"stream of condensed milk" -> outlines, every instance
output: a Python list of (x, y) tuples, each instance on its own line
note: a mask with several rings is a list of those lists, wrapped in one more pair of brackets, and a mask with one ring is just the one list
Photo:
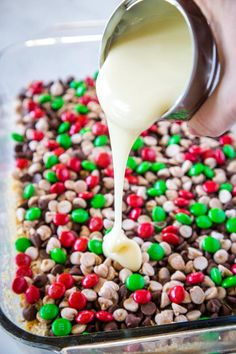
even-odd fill
[(187, 86), (191, 74), (193, 58), (192, 40), (184, 18), (174, 6), (168, 5), (172, 7), (164, 19), (154, 20), (147, 23), (143, 22), (135, 27), (135, 31), (130, 31), (124, 34), (114, 42), (99, 73), (97, 81), (97, 92), (98, 98), (107, 118), (112, 150), (113, 160), (115, 190), (114, 199), (115, 217), (113, 229), (104, 237), (103, 244), (104, 255), (111, 258), (132, 271), (136, 271), (141, 267), (142, 257), (139, 245), (127, 237), (122, 229), (122, 201), (125, 170), (129, 153), (134, 142), (141, 132), (147, 129), (173, 105)]

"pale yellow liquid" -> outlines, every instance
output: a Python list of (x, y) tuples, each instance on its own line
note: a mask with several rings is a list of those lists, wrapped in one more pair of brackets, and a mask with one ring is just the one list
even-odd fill
[(131, 270), (136, 271), (140, 268), (142, 260), (140, 248), (135, 241), (128, 239), (122, 229), (122, 200), (125, 169), (129, 153), (134, 142), (140, 133), (151, 126), (159, 118), (173, 105), (187, 86), (192, 68), (192, 62), (193, 54), (191, 37), (184, 18), (173, 6), (169, 5), (172, 9), (168, 16), (163, 20), (140, 24), (136, 30), (125, 34), (114, 43), (100, 71), (97, 81), (97, 92), (100, 103), (106, 115), (110, 134), (113, 157), (115, 188), (115, 221), (113, 229), (104, 237), (103, 248), (105, 256), (110, 257)]

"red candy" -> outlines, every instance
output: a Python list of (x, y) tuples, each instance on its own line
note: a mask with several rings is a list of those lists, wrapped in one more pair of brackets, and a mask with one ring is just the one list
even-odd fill
[(146, 161), (154, 162), (156, 159), (156, 154), (155, 150), (151, 149), (153, 148), (146, 147), (142, 149), (141, 154), (142, 159)]
[(234, 186), (232, 192), (233, 197), (235, 197), (236, 195), (236, 186)]
[(24, 276), (31, 278), (33, 275), (32, 269), (27, 266), (21, 266), (17, 269), (16, 274), (16, 276), (21, 277), (26, 277)]
[(86, 105), (93, 100), (92, 99), (90, 96), (86, 95), (83, 95), (85, 96), (81, 96), (79, 99), (79, 102), (84, 105)]
[(236, 275), (236, 264), (233, 264), (231, 268), (232, 273), (235, 275)]
[(203, 185), (203, 190), (208, 193), (214, 193), (218, 191), (219, 187), (219, 186), (215, 181), (209, 180), (211, 181), (206, 181)]
[(55, 184), (51, 185), (50, 190), (50, 191), (53, 195), (55, 193), (57, 194), (61, 194), (65, 192), (65, 187), (63, 183), (61, 182), (56, 182)]
[(188, 210), (180, 208), (176, 209), (174, 211), (176, 214), (181, 213), (183, 213), (190, 216), (191, 214)]
[(90, 231), (94, 232), (95, 231), (100, 231), (103, 227), (103, 219), (99, 217), (92, 217), (89, 222), (89, 227)]
[(154, 231), (154, 227), (151, 223), (147, 222), (145, 223), (143, 223), (138, 226), (137, 231), (138, 235), (142, 238), (144, 239), (149, 238), (152, 236), (153, 236)]
[(139, 180), (137, 176), (131, 175), (127, 175), (129, 176), (126, 176), (127, 181), (131, 184), (133, 184), (137, 185)]
[(68, 303), (70, 307), (75, 309), (80, 310), (84, 308), (85, 308), (86, 304), (87, 304), (87, 300), (85, 296), (79, 291), (74, 291), (76, 292), (71, 293), (68, 299)]
[(23, 253), (20, 253), (16, 255), (15, 260), (16, 263), (18, 267), (24, 266), (29, 267), (31, 263), (31, 259), (28, 255)]
[(89, 274), (85, 276), (82, 280), (82, 286), (85, 288), (92, 288), (98, 283), (99, 279), (98, 275), (94, 273), (93, 274)]
[(224, 135), (220, 137), (219, 140), (220, 144), (223, 145), (229, 145), (227, 144), (231, 145), (233, 144), (233, 140), (231, 136), (227, 135)]
[(56, 148), (58, 149), (53, 150), (53, 153), (57, 156), (59, 157), (61, 155), (65, 152), (65, 151), (66, 150), (61, 147)]
[(12, 288), (13, 292), (15, 292), (17, 294), (21, 294), (25, 292), (28, 286), (27, 282), (23, 276), (18, 276), (13, 280), (12, 284)]
[(185, 291), (183, 287), (184, 286), (178, 285), (176, 286), (175, 286), (170, 289), (169, 296), (170, 301), (174, 303), (179, 304), (183, 302), (185, 298)]
[(77, 172), (78, 173), (81, 169), (81, 162), (78, 158), (74, 157), (70, 158), (67, 164), (68, 168), (69, 168), (75, 172)]
[(38, 141), (38, 142), (42, 140), (44, 137), (44, 133), (40, 131), (34, 130), (32, 132), (32, 140)]
[(68, 247), (72, 247), (74, 245), (76, 238), (76, 236), (74, 232), (69, 230), (65, 230), (60, 233), (59, 240), (60, 241), (62, 246), (68, 248)]
[(139, 216), (140, 216), (142, 211), (141, 208), (135, 208), (131, 210), (129, 214), (129, 217), (133, 220), (137, 220)]
[(109, 154), (106, 152), (102, 152), (98, 154), (95, 160), (98, 167), (105, 168), (109, 166), (111, 162), (111, 158)]
[(29, 163), (30, 162), (26, 159), (22, 158), (17, 158), (16, 161), (16, 167), (20, 169), (24, 169), (28, 167)]
[(226, 159), (224, 154), (222, 150), (218, 149), (217, 148), (214, 152), (214, 158), (215, 158), (218, 165), (222, 165), (224, 164)]
[(45, 145), (48, 149), (53, 150), (58, 148), (59, 146), (59, 144), (54, 140), (49, 140), (45, 142)]
[(80, 122), (77, 122), (71, 126), (69, 132), (70, 135), (73, 135), (79, 133), (80, 129), (81, 131), (81, 126)]
[(68, 289), (72, 288), (72, 287), (74, 284), (74, 279), (72, 275), (68, 273), (61, 273), (63, 274), (59, 274), (57, 278), (57, 282), (64, 284), (65, 288)]
[(77, 116), (77, 122), (79, 122), (81, 126), (82, 127), (83, 127), (88, 123), (88, 119), (87, 115), (79, 115), (81, 116)]
[(58, 226), (62, 226), (67, 224), (69, 222), (70, 218), (68, 215), (64, 214), (56, 213), (54, 217), (53, 218), (53, 223)]
[(189, 204), (189, 200), (185, 199), (181, 197), (179, 197), (174, 200), (174, 204), (179, 207), (187, 207)]
[(96, 314), (96, 318), (101, 321), (104, 322), (109, 322), (113, 320), (114, 319), (112, 314), (106, 311), (102, 310), (100, 312), (99, 310)]
[(37, 106), (35, 109), (30, 112), (30, 116), (34, 119), (37, 119), (35, 120), (42, 118), (45, 114), (45, 113), (41, 108), (37, 108)]
[(93, 193), (92, 192), (84, 191), (85, 192), (80, 192), (78, 195), (78, 197), (84, 199), (84, 200), (88, 200), (92, 198), (93, 197)]
[(202, 149), (201, 147), (196, 145), (191, 145), (193, 146), (190, 146), (188, 150), (190, 154), (197, 155), (201, 155), (202, 153)]
[(165, 227), (162, 231), (163, 234), (168, 233), (172, 233), (177, 234), (179, 229), (177, 228), (179, 227), (172, 225), (168, 225), (170, 226)]
[(28, 112), (30, 112), (38, 108), (39, 108), (38, 104), (35, 102), (31, 100), (29, 100), (26, 104), (26, 108)]
[[(89, 76), (87, 77), (86, 77), (84, 81), (85, 81), (86, 85), (93, 87), (95, 87), (95, 82), (93, 78)], [(85, 94), (84, 97), (86, 96)], [(90, 97), (89, 95), (88, 97)]]
[(64, 182), (70, 178), (70, 174), (67, 168), (65, 167), (61, 168), (60, 168), (56, 170), (56, 175), (58, 179), (62, 182)]
[(144, 203), (144, 202), (143, 198), (135, 194), (131, 194), (127, 197), (127, 201), (128, 205), (134, 208), (141, 207)]
[(194, 155), (188, 152), (184, 154), (184, 159), (187, 160), (188, 160), (192, 162), (196, 162), (197, 161), (197, 157)]
[(180, 190), (179, 193), (179, 197), (190, 200), (194, 198), (194, 194), (192, 192), (185, 190)]
[(35, 81), (31, 83), (29, 87), (29, 89), (33, 95), (42, 93), (43, 91), (43, 82), (41, 81)]
[(89, 240), (83, 237), (81, 237), (77, 239), (76, 240), (73, 247), (74, 251), (85, 252), (87, 249), (88, 241)]
[(194, 273), (188, 274), (186, 278), (186, 281), (190, 284), (194, 284), (192, 285), (197, 284), (203, 282), (205, 276), (204, 275), (202, 272), (196, 272)]
[(93, 320), (95, 316), (95, 315), (94, 311), (90, 310), (84, 310), (79, 312), (75, 319), (77, 323), (82, 324), (86, 324), (93, 321)]
[(113, 168), (108, 167), (108, 168), (105, 169), (104, 172), (106, 176), (110, 177), (114, 177), (114, 172)]
[(132, 295), (133, 298), (135, 302), (136, 302), (140, 304), (144, 304), (150, 302), (152, 297), (151, 294), (151, 292), (145, 289), (140, 289), (142, 290), (136, 290)]
[(99, 181), (99, 177), (95, 175), (91, 175), (87, 177), (86, 177), (85, 181), (89, 189), (91, 189), (98, 185)]
[(162, 241), (169, 243), (167, 244), (175, 245), (179, 245), (180, 241), (180, 240), (179, 236), (173, 233), (169, 233), (171, 232), (162, 234)]
[(30, 304), (35, 304), (40, 298), (40, 293), (39, 289), (35, 286), (34, 285), (30, 285), (26, 291), (25, 294), (26, 301)]
[(63, 112), (61, 116), (61, 120), (65, 122), (74, 123), (76, 121), (77, 117), (73, 112), (72, 112), (66, 111), (68, 112)]
[(96, 136), (103, 135), (107, 135), (108, 131), (108, 130), (107, 126), (99, 122), (95, 123), (92, 127), (92, 133)]
[(66, 288), (64, 284), (60, 282), (56, 282), (52, 284), (51, 284), (48, 289), (48, 296), (53, 299), (60, 299), (64, 294), (66, 290)]

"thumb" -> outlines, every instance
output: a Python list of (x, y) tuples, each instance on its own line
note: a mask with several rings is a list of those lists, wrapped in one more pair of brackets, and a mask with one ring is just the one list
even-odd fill
[(227, 107), (227, 99), (224, 103), (223, 97), (219, 94), (224, 92), (220, 84), (219, 86), (211, 96), (207, 100), (188, 123), (188, 127), (191, 134), (198, 136), (204, 136), (215, 137), (219, 136), (229, 129), (233, 122), (232, 115), (229, 109), (229, 104)]

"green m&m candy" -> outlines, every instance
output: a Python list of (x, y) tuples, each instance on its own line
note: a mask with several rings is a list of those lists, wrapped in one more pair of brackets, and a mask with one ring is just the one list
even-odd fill
[(79, 86), (80, 82), (75, 80), (72, 80), (70, 83), (70, 88), (71, 88), (75, 89)]
[(204, 169), (204, 165), (201, 163), (197, 163), (193, 165), (190, 169), (188, 173), (188, 175), (192, 177), (193, 176), (197, 176), (201, 174), (202, 172), (203, 174)]
[(51, 101), (51, 95), (47, 94), (43, 94), (39, 96), (38, 102), (41, 104), (43, 104)]
[(219, 286), (220, 284), (221, 286), (222, 281), (222, 277), (221, 273), (217, 267), (212, 267), (210, 272), (210, 276), (212, 280), (215, 284)]
[(196, 218), (196, 222), (197, 226), (201, 229), (207, 229), (211, 227), (212, 226), (212, 222), (208, 216), (206, 215), (201, 215)]
[(82, 168), (85, 170), (89, 171), (93, 171), (97, 168), (95, 164), (92, 162), (88, 160), (83, 160), (81, 163)]
[(236, 286), (236, 275), (234, 275), (229, 277), (228, 277), (224, 279), (221, 285), (223, 288), (227, 288), (234, 287)]
[(44, 304), (40, 309), (39, 313), (41, 318), (48, 321), (53, 319), (58, 316), (59, 310), (59, 309), (57, 305), (53, 304)]
[(60, 248), (54, 248), (50, 253), (51, 260), (52, 258), (56, 263), (60, 264), (64, 264), (65, 263), (67, 259), (67, 255), (65, 251)]
[(178, 221), (182, 224), (186, 225), (190, 225), (192, 224), (192, 220), (190, 216), (184, 213), (178, 213), (177, 215), (176, 213), (176, 217), (175, 215), (177, 221)]
[(232, 145), (226, 144), (225, 146), (224, 144), (223, 151), (226, 157), (229, 157), (227, 158), (232, 159), (236, 157), (236, 153), (234, 147)]
[(62, 108), (64, 104), (64, 101), (62, 97), (57, 97), (55, 98), (54, 98), (51, 104), (51, 108), (56, 111)]
[(145, 285), (145, 281), (143, 276), (139, 274), (134, 273), (127, 277), (126, 281), (125, 283), (128, 290), (133, 291), (135, 291), (144, 288)]
[(181, 136), (178, 134), (174, 135), (172, 135), (169, 139), (167, 145), (178, 144), (179, 144), (181, 140)]
[(24, 189), (23, 193), (23, 197), (24, 199), (28, 199), (32, 197), (33, 196), (35, 192), (35, 188), (33, 184), (28, 184)]
[(99, 135), (99, 137), (98, 135), (94, 141), (94, 146), (96, 146), (97, 147), (106, 145), (108, 142), (108, 136), (106, 135)]
[(60, 146), (64, 148), (65, 149), (67, 149), (71, 147), (72, 145), (72, 143), (71, 139), (69, 135), (65, 133), (61, 134), (59, 134), (56, 139), (56, 140)]
[(18, 252), (22, 252), (24, 253), (27, 249), (28, 248), (32, 246), (32, 242), (27, 238), (25, 237), (22, 237), (18, 238), (15, 242), (15, 247)]
[(91, 200), (91, 206), (96, 209), (98, 209), (104, 207), (104, 206), (106, 202), (106, 200), (103, 194), (96, 194)]
[(152, 187), (153, 188), (148, 188), (147, 190), (147, 194), (151, 197), (155, 197), (159, 196), (159, 192), (156, 188)]
[(236, 231), (236, 216), (235, 218), (231, 218), (227, 220), (226, 224), (226, 228), (229, 233), (235, 233)]
[(62, 318), (58, 318), (60, 319), (56, 319), (52, 324), (52, 331), (55, 336), (66, 336), (70, 334), (72, 329), (72, 326), (70, 321), (66, 319)]
[(138, 137), (134, 143), (132, 147), (133, 152), (134, 151), (137, 151), (138, 150), (144, 146), (144, 143), (142, 137)]
[(46, 180), (50, 182), (50, 183), (54, 183), (58, 181), (56, 174), (54, 171), (48, 170), (50, 171), (46, 171), (45, 174), (45, 176)]
[(89, 248), (90, 252), (92, 252), (98, 255), (103, 254), (103, 242), (99, 240), (95, 239), (91, 239), (93, 240), (89, 240), (88, 245), (88, 250)]
[(55, 155), (53, 154), (49, 156), (45, 164), (45, 166), (48, 170), (49, 169), (55, 165), (59, 163), (59, 158)]
[(163, 259), (165, 255), (165, 252), (162, 246), (157, 243), (153, 243), (148, 249), (147, 251), (149, 255), (151, 260), (155, 261), (159, 261)]
[(194, 216), (198, 216), (206, 214), (207, 210), (207, 206), (206, 205), (202, 203), (197, 202), (193, 204), (190, 207), (190, 211)]
[(133, 157), (129, 156), (127, 162), (127, 167), (133, 170), (135, 170), (135, 169), (137, 166), (138, 165), (136, 161)]
[(166, 182), (165, 180), (159, 180), (154, 184), (154, 188), (158, 191), (158, 195), (160, 196), (165, 194), (167, 189)]
[(91, 132), (91, 128), (89, 127), (85, 127), (81, 129), (79, 133), (82, 135), (83, 135), (88, 132)]
[(210, 179), (211, 179), (215, 176), (215, 172), (208, 166), (204, 166), (204, 168), (203, 172), (206, 177)]
[(80, 82), (76, 90), (76, 96), (79, 97), (83, 96), (87, 89), (87, 87), (85, 83), (84, 82)]
[(228, 183), (222, 183), (220, 186), (220, 190), (227, 190), (231, 193), (233, 189), (233, 188), (232, 184)]
[(19, 143), (24, 142), (24, 136), (22, 134), (16, 133), (12, 133), (11, 136), (14, 141), (19, 142)]
[(223, 210), (219, 208), (214, 208), (209, 210), (208, 215), (212, 222), (219, 224), (224, 222), (226, 220), (226, 216), (224, 210)]
[(77, 223), (83, 223), (87, 221), (89, 217), (89, 215), (87, 211), (81, 208), (79, 208), (74, 210), (73, 209), (71, 216), (73, 221)]
[(153, 172), (157, 172), (161, 170), (166, 168), (166, 164), (161, 162), (156, 162), (152, 163), (151, 167), (151, 171)]
[(202, 246), (203, 250), (209, 253), (213, 253), (212, 254), (218, 251), (221, 247), (220, 241), (213, 237), (209, 236), (205, 238), (204, 238), (202, 242)]
[(57, 132), (60, 134), (65, 133), (69, 130), (71, 125), (70, 124), (70, 123), (66, 121), (66, 122), (61, 123), (59, 127), (58, 128)]
[(74, 108), (74, 110), (78, 113), (83, 114), (87, 114), (89, 111), (88, 107), (85, 105), (81, 104), (77, 104)]
[(151, 163), (147, 161), (144, 161), (140, 163), (136, 169), (136, 172), (139, 174), (143, 174), (147, 172), (150, 168), (151, 167)]
[(165, 221), (167, 217), (165, 210), (160, 206), (157, 206), (153, 208), (152, 213), (152, 217), (153, 221), (158, 222)]
[(41, 217), (41, 213), (42, 213), (40, 208), (36, 207), (35, 207), (28, 209), (26, 212), (25, 216), (25, 220), (29, 221), (33, 221), (39, 219)]

